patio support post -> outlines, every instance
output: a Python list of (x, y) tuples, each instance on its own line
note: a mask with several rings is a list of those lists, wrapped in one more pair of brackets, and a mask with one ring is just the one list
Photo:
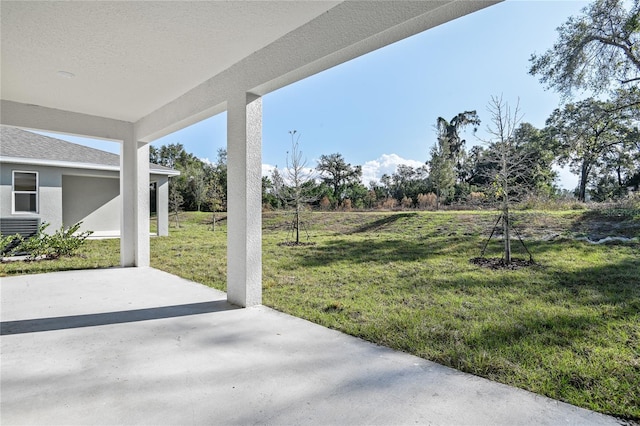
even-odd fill
[(227, 296), (230, 303), (245, 307), (262, 304), (262, 264), (261, 193), (262, 189), (261, 168), (262, 118), (262, 102), (259, 96), (247, 93), (239, 93), (227, 101), (228, 202), (227, 207), (228, 236), (227, 261)]
[(121, 146), (120, 189), (122, 203), (121, 226), (121, 266), (125, 267), (129, 266), (148, 267), (150, 260), (150, 254), (149, 231), (150, 227), (149, 218), (149, 147), (147, 143), (138, 142), (134, 131), (130, 131), (130, 137), (124, 139)]
[(169, 224), (168, 220), (169, 216), (168, 201), (168, 196), (169, 178), (164, 177), (157, 179), (156, 186), (156, 204), (157, 226), (157, 236), (169, 236)]

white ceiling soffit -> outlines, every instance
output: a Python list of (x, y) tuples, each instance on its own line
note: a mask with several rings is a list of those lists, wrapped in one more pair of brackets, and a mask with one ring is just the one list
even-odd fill
[(240, 90), (262, 95), (323, 70), (411, 35), (493, 4), (495, 0), (391, 1), (106, 1), (37, 1), (4, 1), (0, 2), (1, 76), (0, 91), (4, 109), (36, 106), (128, 122), (136, 123), (142, 140), (151, 140), (223, 110), (229, 94)]

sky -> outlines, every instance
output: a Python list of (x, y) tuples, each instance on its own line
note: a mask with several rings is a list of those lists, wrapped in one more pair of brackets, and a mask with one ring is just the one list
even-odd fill
[[(285, 168), (287, 151), (291, 149), (290, 130), (296, 130), (300, 137), (300, 148), (310, 167), (314, 167), (321, 155), (340, 153), (349, 164), (363, 166), (363, 184), (394, 172), (399, 163), (417, 167), (429, 160), (429, 150), (436, 143), (435, 124), (439, 116), (449, 120), (462, 111), (476, 110), (482, 121), (477, 133), (465, 132), (468, 147), (483, 143), (490, 118), (486, 108), (492, 96), (500, 96), (513, 107), (518, 102), (525, 121), (541, 129), (547, 118), (560, 104), (560, 95), (543, 87), (538, 78), (528, 74), (530, 56), (534, 53), (540, 54), (552, 47), (557, 38), (557, 28), (570, 16), (579, 14), (587, 2), (575, 0), (508, 0), (400, 41), (263, 96), (263, 141), (262, 152), (263, 174), (267, 175), (274, 166)], [(226, 113), (222, 113), (152, 142), (153, 147), (181, 142), (185, 149), (200, 158), (215, 161), (218, 149), (226, 147)], [(91, 142), (86, 139), (56, 135), (56, 137), (114, 152), (120, 150), (117, 144), (106, 142)], [(578, 177), (564, 169), (557, 184), (562, 188), (573, 189), (577, 185)]]

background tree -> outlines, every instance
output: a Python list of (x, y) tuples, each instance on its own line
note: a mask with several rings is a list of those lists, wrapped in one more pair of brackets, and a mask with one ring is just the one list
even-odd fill
[[(212, 163), (198, 158), (192, 154), (187, 152), (182, 144), (176, 143), (157, 148), (150, 146), (150, 162), (172, 168), (181, 172), (180, 176), (172, 178), (170, 182), (170, 187), (177, 191), (181, 199), (180, 205), (186, 210), (210, 211), (215, 203), (216, 211), (226, 210), (227, 170), (227, 156), (225, 148), (218, 150), (216, 163)], [(211, 190), (212, 186), (216, 189)]]
[(207, 181), (207, 186), (206, 199), (212, 214), (212, 230), (216, 231), (217, 216), (217, 212), (226, 210), (227, 190), (227, 154), (226, 150), (222, 148), (218, 150), (217, 160), (215, 164), (209, 164), (206, 170), (210, 170), (209, 178)]
[(611, 151), (618, 145), (625, 143), (627, 136), (631, 131), (630, 110), (618, 110), (612, 113), (612, 103), (589, 98), (579, 102), (567, 104), (562, 108), (556, 109), (547, 120), (548, 136), (556, 145), (559, 152), (559, 165), (569, 164), (571, 171), (579, 175), (579, 184), (577, 194), (578, 200), (585, 201), (587, 185), (594, 169), (601, 165)]
[(199, 164), (195, 163), (190, 164), (185, 172), (187, 175), (187, 179), (186, 184), (188, 192), (192, 201), (195, 206), (195, 211), (201, 211), (203, 205), (207, 200), (207, 195), (210, 184), (210, 180), (212, 179), (211, 166), (201, 162)]
[(217, 152), (217, 158), (216, 162), (214, 166), (214, 171), (215, 183), (218, 188), (219, 199), (220, 201), (220, 210), (226, 211), (227, 205), (228, 174), (227, 159), (227, 150), (223, 148), (219, 148)]
[(322, 181), (332, 189), (333, 203), (334, 208), (340, 205), (343, 201), (345, 197), (345, 191), (350, 184), (355, 184), (359, 183), (362, 175), (362, 170), (361, 166), (353, 166), (345, 161), (341, 154), (335, 153), (328, 155), (321, 155), (316, 170), (320, 173)]
[(541, 196), (550, 196), (554, 194), (556, 190), (554, 183), (558, 175), (553, 169), (553, 164), (556, 159), (553, 144), (550, 144), (548, 139), (544, 130), (538, 129), (530, 123), (524, 122), (519, 125), (515, 130), (514, 139), (517, 149), (521, 150), (526, 153), (529, 167), (525, 170), (521, 183), (525, 186), (525, 190), (532, 195)]
[(464, 164), (466, 154), (465, 149), (465, 140), (461, 138), (460, 134), (466, 126), (474, 125), (474, 133), (481, 122), (475, 110), (472, 111), (466, 111), (458, 114), (449, 121), (441, 117), (437, 118), (436, 130), (439, 143), (447, 145), (448, 149), (449, 157), (452, 161), (454, 165), (458, 182), (462, 182), (466, 180)]
[[(635, 89), (640, 79), (640, 0), (597, 0), (582, 10), (582, 15), (569, 18), (558, 30), (558, 39), (552, 48), (541, 55), (533, 54), (530, 59), (531, 65), (530, 74), (540, 76), (540, 81), (548, 87), (554, 89), (568, 98), (575, 89), (588, 89), (596, 94), (616, 88), (622, 88), (627, 91)], [(637, 97), (632, 103), (637, 102)]]
[(429, 173), (429, 182), (436, 196), (436, 210), (439, 210), (440, 203), (446, 199), (453, 193), (456, 180), (454, 167), (454, 163), (449, 151), (449, 142), (447, 138), (439, 137), (437, 143), (432, 147), (431, 156), (429, 163), (430, 168)]
[[(390, 190), (392, 197), (400, 201), (406, 198), (410, 200), (413, 205), (417, 200), (418, 193), (419, 194), (426, 191), (428, 174), (425, 166), (423, 166), (416, 168), (403, 164), (399, 164), (396, 169), (396, 170), (391, 176), (391, 186)], [(407, 207), (408, 201), (405, 201), (405, 207)]]
[(633, 187), (633, 181), (634, 177), (640, 170), (640, 153), (637, 129), (621, 127), (620, 132), (620, 143), (612, 146), (604, 152), (600, 160), (596, 166), (594, 176), (590, 180), (590, 192), (592, 200), (600, 202), (603, 201), (619, 199), (627, 195), (628, 191), (628, 187)]
[(284, 180), (277, 166), (277, 164), (271, 172), (271, 176), (270, 180), (272, 184), (273, 189), (273, 193), (277, 201), (277, 208), (284, 207), (286, 203), (286, 196), (285, 198), (286, 186)]
[(171, 185), (172, 180), (176, 179), (176, 176), (170, 179), (168, 199), (168, 204), (169, 210), (173, 212), (176, 226), (176, 228), (180, 228), (179, 215), (180, 209), (183, 203), (183, 198), (176, 186), (177, 185)]
[(281, 207), (280, 202), (275, 192), (275, 188), (272, 180), (266, 176), (262, 176), (262, 203), (264, 208), (269, 209), (277, 209)]

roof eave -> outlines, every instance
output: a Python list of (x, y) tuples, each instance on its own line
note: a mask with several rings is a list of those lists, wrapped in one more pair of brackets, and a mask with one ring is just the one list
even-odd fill
[[(103, 165), (87, 163), (73, 162), (57, 161), (36, 159), (17, 157), (0, 156), (0, 163), (30, 165), (67, 168), (88, 170), (111, 171), (120, 172), (120, 166)], [(169, 170), (149, 169), (150, 174), (163, 175), (171, 177), (180, 175), (180, 171), (171, 169)]]

